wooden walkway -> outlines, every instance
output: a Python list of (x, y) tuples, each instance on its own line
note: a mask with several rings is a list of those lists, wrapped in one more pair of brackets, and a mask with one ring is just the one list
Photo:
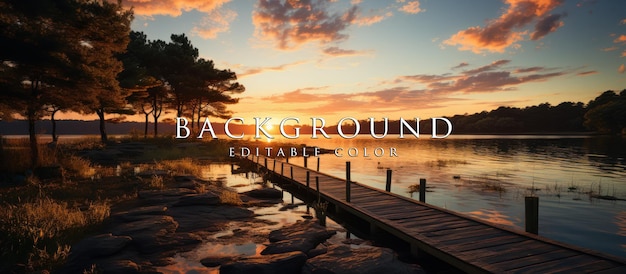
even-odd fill
[[(316, 192), (315, 177), (319, 178), (319, 188), (321, 197), (333, 205), (337, 209), (354, 215), (368, 222), (372, 233), (383, 230), (410, 244), (412, 252), (425, 252), (463, 271), (472, 273), (626, 273), (626, 260), (619, 258), (568, 245), (521, 231), (515, 231), (444, 209), (357, 183), (350, 183), (351, 195), (350, 202), (346, 202), (346, 185), (343, 179), (271, 158), (250, 156), (246, 160), (250, 161), (280, 180), (305, 188), (309, 192)], [(310, 179), (310, 188), (306, 188), (307, 171)]]

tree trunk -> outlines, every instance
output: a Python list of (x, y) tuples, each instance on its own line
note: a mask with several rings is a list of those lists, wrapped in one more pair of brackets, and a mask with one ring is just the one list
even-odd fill
[(55, 119), (55, 115), (58, 110), (59, 109), (56, 109), (51, 112), (52, 134), (52, 140), (55, 144), (58, 140), (58, 136), (56, 132), (57, 128), (56, 120)]
[(149, 117), (149, 113), (145, 113), (145, 118), (144, 135), (144, 139), (147, 139), (148, 131)]
[(31, 153), (31, 167), (33, 169), (39, 165), (39, 154), (36, 133), (35, 123), (37, 119), (36, 109), (31, 103), (28, 108), (27, 112), (29, 136), (30, 145)]
[(104, 110), (105, 109), (101, 108), (97, 110), (96, 111), (100, 121), (99, 126), (101, 138), (101, 142), (106, 143), (108, 140), (106, 132), (105, 115)]

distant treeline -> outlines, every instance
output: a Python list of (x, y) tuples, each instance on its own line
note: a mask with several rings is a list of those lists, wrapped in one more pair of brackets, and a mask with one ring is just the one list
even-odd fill
[[(443, 117), (450, 120), (453, 125), (453, 134), (493, 134), (546, 133), (594, 132), (606, 134), (626, 134), (626, 89), (617, 94), (613, 91), (606, 91), (586, 104), (579, 102), (564, 102), (554, 106), (547, 103), (522, 108), (508, 107), (501, 107), (497, 109), (473, 114), (455, 115), (451, 117)], [(88, 121), (66, 120), (58, 122), (58, 129), (61, 134), (82, 135), (98, 134), (98, 121)], [(107, 123), (110, 134), (128, 134), (134, 132), (143, 135), (144, 124), (137, 122)], [(22, 135), (28, 133), (28, 126), (26, 121), (17, 120), (12, 122), (0, 121), (0, 135)], [(233, 123), (229, 128), (235, 136), (242, 133), (252, 138), (255, 131), (254, 125), (244, 125)], [(399, 134), (400, 120), (388, 120), (387, 125), (387, 134)], [(37, 132), (43, 134), (51, 132), (51, 122), (45, 120), (37, 122)], [(171, 122), (158, 124), (166, 135), (176, 135), (176, 126)], [(431, 134), (431, 119), (421, 119), (419, 129), (421, 134)], [(375, 118), (374, 129), (377, 135), (384, 134), (385, 124), (382, 118)], [(337, 134), (337, 121), (326, 120), (325, 133), (332, 134)], [(370, 122), (366, 120), (360, 120), (360, 134), (370, 134)], [(342, 125), (342, 129), (345, 134), (352, 134), (355, 130), (356, 126), (350, 122), (346, 122)], [(212, 126), (216, 134), (224, 135), (224, 123), (213, 122)], [(295, 132), (294, 121), (289, 121), (285, 127), (286, 133), (292, 136)], [(300, 135), (310, 134), (312, 128), (308, 125), (300, 125)], [(440, 134), (448, 131), (445, 123), (439, 121), (437, 130)], [(415, 129), (415, 122), (414, 117), (403, 117), (411, 127)], [(276, 136), (280, 135), (276, 127), (267, 131), (272, 135)], [(270, 124), (276, 124), (280, 122), (281, 117), (274, 117)], [(311, 123), (308, 118), (301, 117), (301, 124)], [(405, 134), (410, 135), (409, 130), (405, 129)], [(197, 125), (193, 132), (199, 132)], [(207, 132), (204, 138), (211, 138)], [(194, 138), (198, 135), (194, 134), (188, 138)]]

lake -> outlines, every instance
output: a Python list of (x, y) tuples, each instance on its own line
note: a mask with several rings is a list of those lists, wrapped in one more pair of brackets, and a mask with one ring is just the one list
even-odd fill
[[(340, 157), (332, 153), (320, 155), (320, 171), (345, 178), (345, 161), (351, 161), (351, 180), (381, 189), (385, 189), (386, 169), (392, 169), (392, 192), (417, 199), (419, 193), (409, 194), (409, 186), (419, 183), (420, 178), (427, 179), (426, 203), (459, 212), (515, 229), (524, 230), (524, 197), (530, 195), (539, 196), (539, 235), (567, 243), (626, 258), (626, 199), (626, 162), (626, 140), (621, 138), (589, 136), (547, 136), (525, 135), (506, 136), (494, 135), (457, 135), (442, 139), (399, 139), (389, 136), (384, 139), (376, 139), (366, 136), (346, 140), (334, 135), (329, 139), (297, 139), (298, 143), (330, 149), (342, 148)], [(373, 153), (376, 148), (386, 151), (383, 157), (375, 157)], [(289, 161), (303, 166), (303, 157), (297, 157)], [(398, 157), (389, 157), (390, 148), (395, 148)], [(309, 158), (309, 167), (315, 168), (316, 160)], [(356, 157), (347, 156), (350, 148), (353, 156), (358, 149), (359, 153)], [(368, 149), (368, 157), (364, 157), (364, 148)]]

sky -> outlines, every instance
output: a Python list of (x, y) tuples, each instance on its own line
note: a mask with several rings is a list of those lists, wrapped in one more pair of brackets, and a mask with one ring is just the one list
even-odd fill
[(238, 82), (246, 86), (239, 103), (230, 107), (234, 114), (252, 124), (252, 117), (272, 117), (276, 122), (285, 117), (324, 117), (332, 122), (344, 117), (389, 119), (438, 117), (491, 110), (501, 106), (523, 107), (547, 102), (554, 105), (567, 101), (587, 102), (604, 91), (626, 89), (626, 1), (619, 0), (403, 0), (385, 1), (363, 0), (314, 0), (296, 1), (274, 0), (123, 0), (123, 5), (133, 8), (135, 16), (131, 29), (144, 32), (150, 40), (168, 40), (171, 34), (185, 33), (199, 50), (200, 57), (213, 60), (218, 68), (236, 71)]

